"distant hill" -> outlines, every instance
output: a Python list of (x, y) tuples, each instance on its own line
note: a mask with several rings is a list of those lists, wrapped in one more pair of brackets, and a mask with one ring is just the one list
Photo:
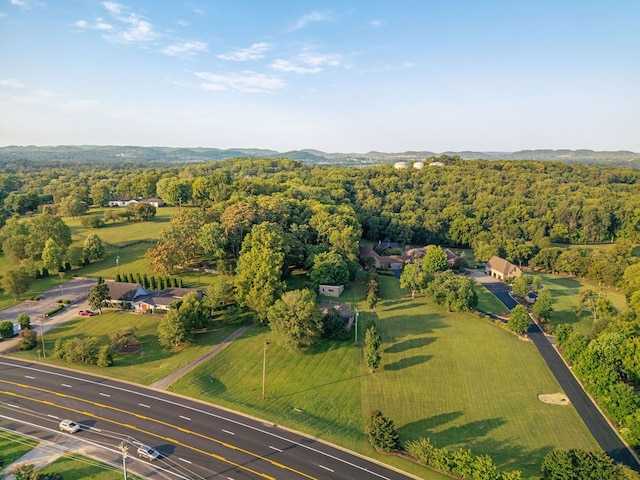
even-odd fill
[(372, 151), (364, 153), (329, 153), (311, 149), (296, 150), (285, 152), (279, 152), (267, 149), (241, 148), (224, 149), (199, 147), (195, 148), (150, 147), (128, 146), (49, 146), (45, 147), (27, 146), (0, 147), (0, 162), (43, 161), (121, 162), (140, 163), (195, 163), (215, 161), (231, 158), (288, 158), (312, 164), (355, 165), (359, 166), (389, 164), (399, 161), (409, 162), (437, 157), (441, 155), (456, 156), (468, 160), (484, 159), (491, 160), (524, 160), (553, 161), (588, 164), (615, 165), (640, 168), (640, 153), (625, 151), (559, 150), (525, 150), (514, 152), (451, 151), (439, 153), (428, 151), (412, 151), (391, 153)]

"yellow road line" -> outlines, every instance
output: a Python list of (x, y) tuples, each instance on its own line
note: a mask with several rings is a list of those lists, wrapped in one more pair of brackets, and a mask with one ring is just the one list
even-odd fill
[[(130, 415), (184, 432), (218, 444), (226, 448), (238, 451), (259, 459), (279, 468), (290, 471), (310, 480), (317, 480), (316, 478), (297, 470), (242, 448), (200, 433), (196, 432), (159, 420), (154, 419), (112, 406), (106, 406), (102, 404), (66, 394), (60, 394), (57, 392), (41, 388), (0, 379), (0, 383), (4, 383), (43, 392), (57, 396), (71, 399)], [(122, 425), (118, 422), (103, 418), (87, 413), (84, 414), (110, 422)], [(134, 428), (134, 429), (151, 435), (160, 438), (165, 438), (155, 434)], [(199, 450), (180, 443), (179, 444), (197, 451)], [(77, 412), (76, 410), (66, 407), (58, 406), (67, 409)], [(31, 397), (16, 396), (33, 400)], [(38, 400), (46, 404), (47, 401)], [(57, 406), (50, 402), (50, 405)], [(248, 470), (247, 468), (240, 466), (242, 468)], [(228, 460), (227, 463), (232, 463)], [(5, 392), (10, 394), (12, 392)], [(213, 456), (215, 454), (208, 454)]]

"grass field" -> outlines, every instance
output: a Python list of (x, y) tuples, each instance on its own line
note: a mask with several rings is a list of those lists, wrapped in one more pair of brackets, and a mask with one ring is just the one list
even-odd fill
[[(64, 480), (83, 480), (89, 478), (93, 480), (118, 480), (123, 478), (123, 474), (122, 469), (90, 458), (74, 454), (70, 454), (61, 457), (49, 465), (39, 471), (39, 473), (44, 474), (48, 473), (53, 474), (60, 474)], [(139, 478), (128, 472), (127, 479), (138, 480)]]
[[(51, 352), (57, 339), (63, 340), (78, 336), (97, 337), (100, 344), (109, 344), (109, 334), (126, 327), (135, 325), (143, 348), (139, 353), (114, 355), (114, 365), (106, 369), (91, 365), (75, 363), (71, 366), (76, 369), (142, 384), (148, 385), (167, 376), (203, 355), (229, 335), (239, 327), (222, 324), (215, 325), (206, 333), (196, 335), (196, 344), (179, 352), (166, 351), (158, 345), (156, 331), (160, 318), (153, 316), (129, 313), (110, 312), (102, 315), (78, 318), (65, 323), (45, 335), (47, 351)], [(17, 352), (15, 356), (33, 361), (38, 359), (36, 350), (24, 352)], [(48, 355), (46, 359), (39, 360), (55, 365), (68, 366), (67, 362)]]
[[(376, 321), (383, 339), (381, 369), (375, 374), (366, 373), (361, 350), (352, 341), (324, 343), (306, 355), (289, 354), (272, 343), (267, 346), (266, 400), (261, 399), (261, 378), (264, 342), (272, 340), (267, 328), (254, 327), (206, 364), (173, 384), (171, 390), (249, 413), (308, 433), (375, 457), (363, 434), (364, 420), (371, 409), (379, 409), (396, 423), (403, 441), (425, 436), (441, 447), (470, 448), (474, 454), (489, 454), (505, 469), (522, 469), (526, 476), (537, 476), (544, 455), (553, 447), (595, 449), (597, 445), (573, 408), (544, 404), (537, 399), (537, 394), (560, 392), (560, 388), (533, 345), (471, 314), (449, 314), (422, 297), (414, 300), (398, 288), (397, 280), (380, 276), (382, 301), (375, 312), (364, 311), (360, 316), (361, 326), (370, 319)], [(399, 466), (427, 478), (434, 474), (416, 468), (399, 459), (384, 457), (383, 461)]]
[(591, 333), (593, 325), (593, 318), (588, 312), (584, 311), (580, 316), (576, 315), (575, 310), (578, 304), (578, 295), (581, 289), (589, 288), (598, 291), (603, 291), (611, 301), (617, 310), (623, 310), (626, 306), (626, 301), (623, 293), (619, 291), (611, 289), (603, 289), (592, 282), (553, 275), (543, 274), (536, 272), (525, 272), (528, 274), (536, 275), (542, 278), (542, 287), (550, 291), (553, 301), (554, 311), (549, 322), (552, 326), (556, 326), (560, 324), (571, 324), (577, 332), (587, 335)]
[[(16, 461), (35, 447), (38, 443), (37, 441), (0, 429), (0, 457), (3, 461), (0, 465), (0, 473), (9, 465)], [(0, 478), (3, 478), (1, 474)]]

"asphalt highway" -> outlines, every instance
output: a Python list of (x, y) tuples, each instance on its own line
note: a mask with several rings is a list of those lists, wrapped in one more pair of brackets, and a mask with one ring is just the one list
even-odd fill
[[(117, 460), (121, 445), (128, 449), (129, 462), (133, 472), (148, 478), (203, 479), (243, 480), (247, 479), (374, 480), (404, 480), (412, 477), (367, 459), (268, 423), (192, 400), (140, 386), (6, 357), (0, 357), (0, 424), (20, 432), (42, 430), (70, 442), (83, 442), (103, 449), (105, 461)], [(142, 445), (148, 445), (160, 452), (163, 457), (153, 462), (136, 460), (136, 449)], [(83, 429), (73, 435), (55, 431), (63, 417), (81, 424)]]

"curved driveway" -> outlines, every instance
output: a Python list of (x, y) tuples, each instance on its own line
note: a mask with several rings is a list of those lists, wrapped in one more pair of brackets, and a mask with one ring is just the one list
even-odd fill
[[(540, 329), (538, 325), (532, 322), (529, 329), (528, 334), (573, 405), (602, 449), (617, 462), (622, 463), (637, 471), (640, 471), (640, 463), (620, 438), (615, 430), (592, 401), (551, 343)], [(511, 287), (489, 276), (473, 272), (472, 277), (483, 285), (511, 310), (518, 304), (510, 295)]]

